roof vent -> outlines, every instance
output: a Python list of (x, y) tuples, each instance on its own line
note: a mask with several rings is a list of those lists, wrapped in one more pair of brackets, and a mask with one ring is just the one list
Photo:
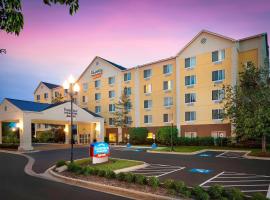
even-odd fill
[(201, 44), (205, 44), (207, 40), (206, 38), (202, 38), (201, 40)]

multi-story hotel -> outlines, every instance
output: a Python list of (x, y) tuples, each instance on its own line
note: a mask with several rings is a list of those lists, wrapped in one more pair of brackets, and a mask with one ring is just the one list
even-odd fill
[[(172, 122), (179, 129), (179, 135), (187, 137), (199, 137), (203, 136), (226, 137), (232, 135), (232, 128), (230, 122), (222, 119), (222, 105), (220, 102), (224, 96), (223, 85), (236, 85), (239, 73), (248, 62), (252, 62), (259, 67), (268, 66), (269, 57), (267, 35), (266, 33), (256, 35), (236, 40), (219, 34), (204, 30), (199, 33), (185, 46), (174, 56), (131, 68), (126, 68), (107, 60), (97, 56), (93, 60), (77, 80), (81, 89), (75, 100), (76, 104), (93, 112), (103, 117), (105, 121), (105, 134), (109, 137), (111, 141), (122, 141), (125, 134), (121, 129), (114, 126), (112, 113), (115, 111), (115, 104), (118, 100), (124, 88), (126, 93), (130, 96), (132, 107), (129, 118), (131, 127), (146, 127), (150, 133), (155, 133), (159, 127), (171, 125)], [(62, 86), (41, 82), (35, 91), (35, 101), (47, 103), (51, 103), (53, 98), (59, 97), (60, 93), (65, 101), (68, 98)]]

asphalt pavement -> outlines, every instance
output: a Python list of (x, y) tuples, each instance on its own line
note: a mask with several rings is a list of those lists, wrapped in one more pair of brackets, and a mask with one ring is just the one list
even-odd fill
[(3, 200), (63, 200), (61, 199), (70, 200), (78, 200), (100, 199), (117, 200), (128, 199), (123, 197), (95, 191), (65, 184), (34, 177), (27, 175), (24, 171), (24, 167), (27, 162), (27, 158), (17, 155), (4, 153), (0, 153), (0, 195), (1, 193), (0, 199)]

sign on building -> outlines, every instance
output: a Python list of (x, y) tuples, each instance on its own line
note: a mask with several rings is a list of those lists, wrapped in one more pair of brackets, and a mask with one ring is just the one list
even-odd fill
[(101, 69), (96, 69), (98, 70), (93, 70), (91, 71), (91, 75), (93, 79), (100, 78), (103, 72), (103, 70)]
[[(67, 117), (71, 117), (71, 109), (65, 108), (64, 109), (64, 113), (66, 116)], [(72, 113), (74, 118), (77, 116), (78, 112), (78, 110), (73, 109), (73, 112)]]

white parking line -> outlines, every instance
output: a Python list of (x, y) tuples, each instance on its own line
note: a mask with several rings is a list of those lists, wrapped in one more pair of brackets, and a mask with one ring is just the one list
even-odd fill
[(268, 190), (243, 190), (241, 192), (246, 193), (250, 193), (253, 192), (251, 193), (256, 192), (264, 192)]
[(169, 172), (156, 176), (158, 177), (163, 176), (174, 172), (179, 171), (185, 168), (186, 167), (182, 167), (182, 168)]
[(269, 198), (270, 198), (270, 185), (269, 183), (268, 191), (266, 197)]
[(226, 151), (222, 153), (217, 155), (216, 157), (219, 157), (223, 155), (229, 151)]
[[(257, 184), (255, 185), (223, 185), (223, 187), (253, 187), (264, 186), (268, 186), (268, 184)], [(212, 187), (210, 186), (202, 186), (205, 187)]]
[(237, 181), (233, 180), (234, 181), (210, 181), (213, 182), (259, 182), (266, 181), (270, 181), (270, 180), (241, 180)]
[(201, 184), (199, 185), (202, 186), (214, 179), (219, 176), (223, 174), (225, 172), (222, 172), (213, 177), (207, 180)]

